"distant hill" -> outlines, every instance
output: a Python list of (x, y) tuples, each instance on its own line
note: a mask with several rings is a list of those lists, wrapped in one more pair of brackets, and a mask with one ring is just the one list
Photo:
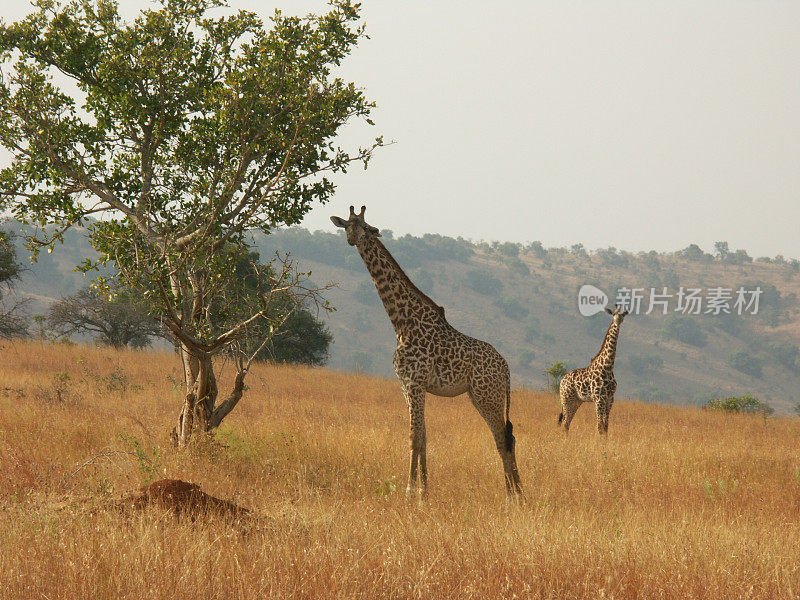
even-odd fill
[[(646, 310), (650, 288), (674, 294), (681, 288), (701, 288), (707, 297), (709, 288), (762, 288), (758, 315), (687, 315), (675, 312), (676, 298), (670, 299), (669, 314), (630, 315), (623, 326), (615, 371), (619, 385), (617, 396), (660, 402), (699, 404), (718, 396), (751, 393), (783, 413), (791, 411), (800, 398), (800, 262), (781, 257), (752, 259), (742, 249), (734, 252), (719, 243), (714, 256), (693, 245), (677, 254), (631, 253), (610, 248), (589, 252), (582, 247), (544, 249), (541, 244), (479, 243), (436, 235), (394, 237), (388, 229), (382, 233), (384, 243), (417, 286), (445, 307), (449, 322), (463, 332), (490, 342), (510, 361), (514, 386), (541, 387), (546, 383), (542, 371), (554, 361), (564, 361), (571, 367), (585, 366), (597, 352), (610, 319), (604, 313), (587, 318), (578, 313), (577, 294), (582, 284), (593, 284), (614, 298), (619, 288), (646, 288), (642, 309)], [(333, 280), (340, 285), (327, 295), (337, 311), (323, 317), (334, 336), (329, 364), (332, 368), (390, 374), (395, 337), (375, 289), (356, 250), (348, 245), (342, 235), (289, 227), (253, 240), (265, 262), (277, 251), (291, 253), (319, 284)], [(20, 289), (34, 299), (32, 311), (44, 311), (48, 302), (78, 289), (87, 279), (71, 270), (91, 250), (80, 231), (69, 232), (63, 247), (42, 256), (24, 277)]]

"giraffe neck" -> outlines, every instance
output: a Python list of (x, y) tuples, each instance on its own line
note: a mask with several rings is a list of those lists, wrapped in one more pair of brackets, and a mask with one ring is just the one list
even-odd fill
[(372, 278), (388, 316), (398, 336), (411, 324), (432, 324), (444, 319), (444, 310), (416, 287), (382, 243), (376, 238), (364, 238), (358, 242), (356, 246)]
[(620, 325), (612, 321), (607, 331), (599, 352), (592, 361), (592, 365), (608, 371), (612, 371), (614, 366), (618, 337), (620, 329)]

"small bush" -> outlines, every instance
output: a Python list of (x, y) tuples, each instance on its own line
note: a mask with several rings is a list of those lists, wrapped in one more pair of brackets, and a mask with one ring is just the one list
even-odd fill
[(774, 409), (771, 408), (768, 403), (761, 401), (749, 394), (737, 397), (733, 396), (717, 399), (713, 399), (707, 402), (704, 408), (712, 410), (717, 410), (734, 413), (761, 414), (768, 415), (773, 413)]
[(549, 390), (554, 393), (558, 393), (561, 380), (568, 371), (566, 364), (562, 360), (551, 364), (544, 372)]

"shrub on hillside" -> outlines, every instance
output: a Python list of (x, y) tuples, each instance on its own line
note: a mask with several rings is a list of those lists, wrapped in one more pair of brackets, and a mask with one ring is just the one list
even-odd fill
[(596, 253), (601, 259), (606, 266), (616, 266), (626, 268), (629, 266), (629, 258), (627, 253), (619, 252), (615, 247), (610, 247), (606, 249), (598, 249)]
[(519, 276), (525, 277), (530, 275), (530, 270), (528, 266), (521, 260), (518, 257), (514, 257), (507, 260), (506, 262), (512, 274)]
[(502, 282), (489, 271), (481, 269), (471, 269), (466, 274), (464, 280), (464, 284), (469, 288), (483, 295), (495, 295), (500, 293), (503, 288)]
[(537, 258), (545, 258), (547, 255), (547, 250), (545, 249), (540, 241), (534, 241), (525, 247), (525, 251), (533, 253)]
[(524, 337), (526, 342), (531, 343), (535, 340), (540, 337), (541, 333), (541, 329), (538, 317), (531, 317), (528, 322), (525, 326), (524, 331)]
[(588, 254), (583, 244), (579, 243), (571, 246), (570, 251), (573, 255), (578, 256), (576, 257), (584, 258), (588, 256)]
[(498, 242), (494, 242), (492, 245), (493, 250), (505, 256), (510, 257), (518, 257), (520, 248), (518, 244), (511, 242), (506, 242), (502, 243)]
[(689, 317), (672, 316), (666, 320), (660, 332), (664, 338), (673, 340), (698, 347), (704, 347), (707, 343), (707, 335), (698, 325), (697, 321)]
[(743, 320), (739, 315), (721, 313), (718, 315), (704, 315), (705, 322), (719, 330), (727, 333), (730, 335), (738, 337), (743, 334)]
[(741, 265), (753, 262), (752, 256), (751, 258), (746, 251), (742, 249), (738, 249), (733, 253), (729, 254), (726, 261), (727, 262), (732, 264)]
[(800, 348), (790, 342), (785, 341), (781, 342), (777, 342), (767, 345), (767, 352), (772, 359), (787, 369), (794, 372), (800, 372)]
[(658, 356), (646, 355), (633, 355), (629, 360), (629, 365), (636, 375), (645, 376), (653, 375), (663, 368), (664, 362), (662, 358)]
[(680, 257), (689, 261), (702, 262), (707, 262), (713, 260), (713, 256), (704, 252), (697, 244), (690, 244), (688, 247), (675, 253)]
[(413, 268), (427, 264), (432, 260), (455, 260), (461, 262), (467, 261), (474, 252), (472, 245), (468, 242), (461, 238), (452, 238), (435, 234), (426, 234), (421, 237), (407, 235), (391, 240), (383, 240), (387, 248), (401, 266)]
[(656, 251), (650, 251), (646, 253), (640, 253), (641, 258), (643, 262), (650, 270), (655, 271), (660, 270), (660, 264), (658, 254)]
[(515, 320), (521, 320), (528, 316), (530, 310), (516, 298), (503, 298), (495, 303), (504, 315)]
[(744, 350), (739, 350), (729, 355), (728, 360), (729, 366), (741, 372), (756, 378), (760, 378), (763, 376), (762, 367), (762, 361), (757, 357), (752, 355)]

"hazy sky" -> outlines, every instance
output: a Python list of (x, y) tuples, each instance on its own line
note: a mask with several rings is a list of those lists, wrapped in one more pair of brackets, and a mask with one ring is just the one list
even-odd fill
[[(370, 40), (364, 40), (343, 70), (378, 103), (375, 131), (349, 131), (345, 139), (365, 142), (378, 133), (397, 143), (378, 152), (368, 171), (353, 170), (343, 178), (333, 203), (315, 209), (304, 222), (310, 228), (332, 229), (329, 214), (346, 216), (348, 204), (366, 204), (369, 223), (401, 233), (434, 232), (485, 240), (542, 241), (547, 247), (582, 243), (589, 248), (613, 246), (629, 250), (677, 250), (695, 241), (708, 250), (720, 239), (756, 255), (800, 256), (800, 35), (800, 2), (759, 0), (598, 2), (437, 0), (362, 1)], [(231, 5), (269, 15), (276, 6), (291, 14), (324, 10), (324, 1), (288, 0), (279, 3), (231, 0)], [(8, 20), (29, 11), (22, 3), (3, 9)], [(147, 3), (123, 0), (126, 13)]]

